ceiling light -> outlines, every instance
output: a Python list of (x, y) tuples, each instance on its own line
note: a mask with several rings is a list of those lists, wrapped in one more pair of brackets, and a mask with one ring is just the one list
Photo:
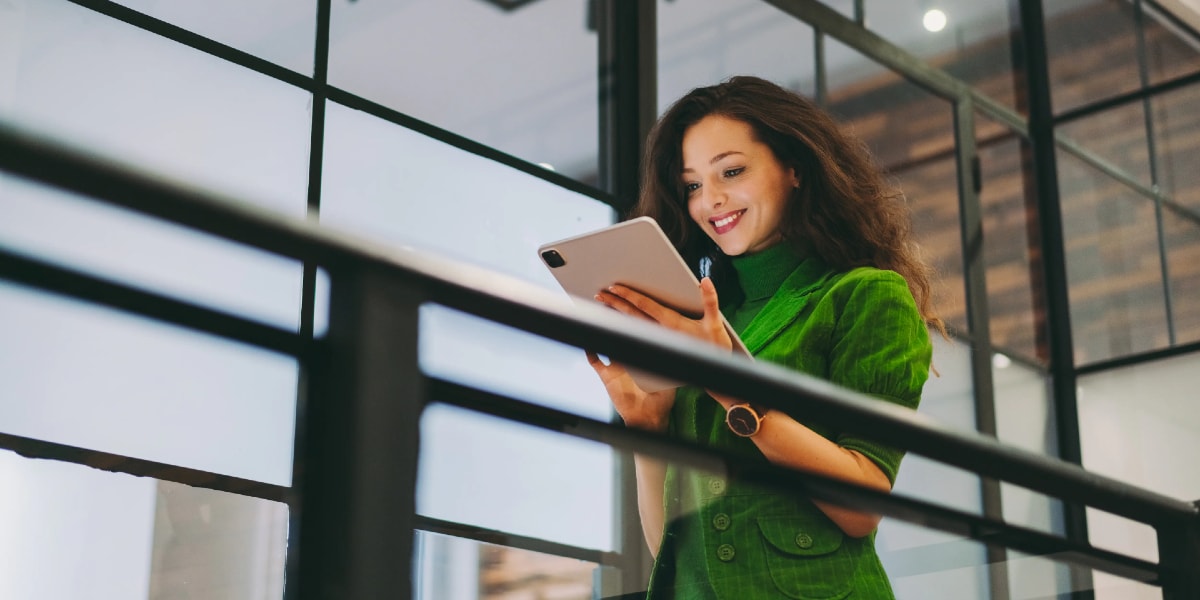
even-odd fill
[(925, 13), (923, 20), (923, 24), (926, 29), (931, 32), (939, 32), (947, 25), (947, 17), (945, 13), (938, 9), (931, 9)]

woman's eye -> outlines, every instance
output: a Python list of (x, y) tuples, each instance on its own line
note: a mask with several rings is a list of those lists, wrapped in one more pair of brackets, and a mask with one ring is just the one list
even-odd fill
[(684, 186), (685, 193), (690, 194), (699, 188), (701, 186), (697, 183), (685, 183)]
[(735, 168), (727, 169), (723, 172), (725, 177), (735, 177), (741, 174), (745, 169), (744, 167)]

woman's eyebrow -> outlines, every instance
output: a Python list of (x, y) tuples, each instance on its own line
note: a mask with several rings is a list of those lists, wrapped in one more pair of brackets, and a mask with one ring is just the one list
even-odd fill
[[(739, 151), (731, 150), (720, 153), (716, 155), (711, 159), (710, 158), (709, 165), (714, 164), (727, 157), (731, 155), (738, 154), (745, 154)], [(684, 173), (693, 172), (695, 170), (689, 167), (685, 167), (682, 172)]]

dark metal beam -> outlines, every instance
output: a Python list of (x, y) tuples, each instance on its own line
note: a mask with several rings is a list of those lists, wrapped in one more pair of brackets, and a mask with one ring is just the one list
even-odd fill
[(299, 539), (288, 559), (288, 597), (299, 600), (333, 600), (345, 598), (412, 598), (413, 561), (420, 415), (424, 405), (424, 381), (418, 365), (418, 308), (425, 299), (418, 285), (374, 267), (336, 271), (332, 284), (329, 330), (324, 354), (312, 360), (302, 433), (304, 441), (289, 502), (292, 509), (291, 534)]
[[(416, 527), (422, 531), (478, 541), (484, 543), (568, 558), (605, 565), (618, 564), (622, 558), (619, 553), (579, 547), (511, 533), (418, 515), (415, 519)], [(514, 495), (514, 500), (520, 499)]]
[[(970, 355), (976, 430), (987, 436), (998, 437), (992, 364), (993, 350), (990, 335), (990, 311), (987, 298), (987, 273), (980, 193), (982, 185), (980, 164), (975, 142), (975, 117), (973, 103), (969, 96), (953, 104), (953, 111), (963, 270), (968, 327), (971, 332)], [(1006, 600), (1010, 597), (1006, 548), (989, 544), (986, 548), (991, 600)], [(980, 479), (981, 503), (984, 516), (997, 520), (1004, 520), (1000, 481), (984, 477)]]
[[(1158, 550), (1162, 572), (1162, 600), (1194, 600), (1200, 597), (1200, 516), (1173, 527), (1163, 527), (1158, 529)], [(1194, 504), (1200, 509), (1200, 500)]]
[(639, 168), (643, 144), (657, 116), (657, 54), (656, 2), (644, 0), (595, 0), (596, 20), (598, 36), (598, 53), (600, 168), (600, 186), (614, 198), (613, 205), (624, 213), (636, 203), (639, 187)]
[[(1028, 153), (1037, 206), (1040, 245), (1042, 297), (1045, 308), (1052, 394), (1059, 456), (1067, 462), (1079, 465), (1082, 461), (1076, 389), (1076, 380), (1061, 204), (1057, 177), (1055, 133), (1042, 0), (1019, 0), (1019, 17), (1022, 46), (1024, 50), (1025, 98), (1029, 114), (1029, 138)], [(1062, 505), (1067, 538), (1084, 544), (1089, 540), (1084, 501), (1068, 500)], [(1092, 579), (1089, 570), (1071, 569), (1071, 588), (1076, 599), (1092, 598)]]
[(10, 450), (26, 458), (62, 461), (111, 472), (151, 478), (276, 502), (285, 502), (288, 487), (136, 458), (0, 432), (0, 448)]
[(149, 318), (299, 358), (307, 356), (314, 344), (292, 332), (220, 311), (197, 305), (56, 265), (9, 251), (0, 244), (0, 280), (7, 280), (35, 289), (112, 308), (134, 316)]

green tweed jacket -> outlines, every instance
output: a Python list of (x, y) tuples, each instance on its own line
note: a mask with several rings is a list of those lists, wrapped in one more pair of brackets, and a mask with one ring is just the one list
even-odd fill
[[(786, 598), (821, 600), (894, 598), (891, 587), (874, 549), (874, 534), (861, 538), (848, 537), (807, 498), (779, 493), (720, 476), (670, 468), (667, 473), (664, 493), (668, 522), (649, 585), (649, 598), (708, 598), (731, 599)], [(932, 348), (929, 334), (904, 279), (894, 272), (865, 267), (838, 274), (811, 257), (800, 264), (740, 334), (751, 353), (760, 361), (770, 361), (915, 410), (930, 367)], [(737, 437), (727, 429), (719, 405), (698, 388), (679, 389), (671, 418), (671, 433), (761, 461), (766, 460), (750, 439)], [(817, 421), (804, 424), (824, 437), (873, 459), (893, 483), (903, 452), (846, 432), (836, 431)], [(690, 588), (691, 580), (706, 576), (712, 587)]]

